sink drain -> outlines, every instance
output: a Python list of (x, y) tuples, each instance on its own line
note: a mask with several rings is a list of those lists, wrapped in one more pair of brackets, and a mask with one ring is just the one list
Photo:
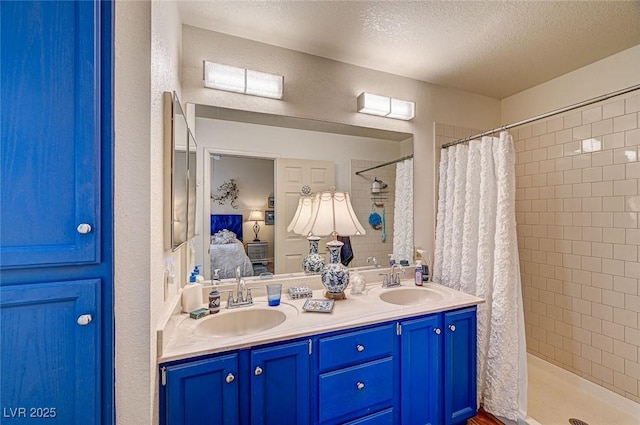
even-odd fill
[(574, 418), (570, 418), (569, 421), (570, 425), (589, 425), (588, 423), (583, 421), (579, 419)]

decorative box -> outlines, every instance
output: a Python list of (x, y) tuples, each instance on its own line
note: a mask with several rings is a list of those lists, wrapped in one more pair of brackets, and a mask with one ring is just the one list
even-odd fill
[(289, 295), (291, 299), (311, 298), (312, 296), (312, 291), (309, 287), (305, 286), (302, 286), (298, 287), (290, 287), (289, 290)]

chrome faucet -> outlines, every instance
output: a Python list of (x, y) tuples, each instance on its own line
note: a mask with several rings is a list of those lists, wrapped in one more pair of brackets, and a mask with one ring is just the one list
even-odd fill
[(246, 299), (245, 296), (245, 292), (246, 284), (244, 279), (242, 279), (240, 267), (238, 266), (235, 271), (236, 279), (237, 283), (236, 296), (234, 300), (233, 291), (229, 291), (229, 296), (227, 302), (226, 309), (234, 308), (253, 305), (253, 302), (251, 293), (251, 289), (246, 289)]
[[(401, 278), (400, 273), (404, 275), (405, 271), (403, 266), (395, 262), (391, 267), (388, 275), (383, 274), (383, 280), (382, 287), (386, 288), (400, 286), (401, 282)], [(395, 272), (398, 267), (400, 271)]]

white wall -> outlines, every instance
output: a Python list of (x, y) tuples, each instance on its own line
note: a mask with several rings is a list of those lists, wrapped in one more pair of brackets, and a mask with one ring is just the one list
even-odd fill
[(115, 2), (115, 176), (114, 180), (115, 264), (114, 279), (115, 297), (115, 380), (116, 423), (127, 425), (158, 423), (157, 393), (158, 389), (156, 338), (157, 324), (165, 310), (163, 279), (165, 252), (163, 246), (163, 223), (162, 92), (175, 90), (180, 94), (180, 65), (181, 27), (176, 2)]
[(507, 124), (515, 122), (545, 113), (626, 88), (640, 83), (640, 45), (631, 48), (564, 75), (509, 97), (502, 100), (501, 107), (502, 123)]

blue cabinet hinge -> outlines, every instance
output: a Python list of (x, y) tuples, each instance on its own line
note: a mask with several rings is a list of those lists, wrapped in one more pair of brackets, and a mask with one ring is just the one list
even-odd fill
[(161, 372), (161, 380), (162, 386), (166, 386), (166, 367), (162, 367)]
[(401, 336), (402, 334), (402, 326), (400, 322), (397, 322), (396, 327), (396, 332), (398, 336)]
[(312, 339), (309, 339), (308, 342), (308, 354), (311, 355), (313, 350), (313, 344)]

